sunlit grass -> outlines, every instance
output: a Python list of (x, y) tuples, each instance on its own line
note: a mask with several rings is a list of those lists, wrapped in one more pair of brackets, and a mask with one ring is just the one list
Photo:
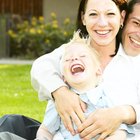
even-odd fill
[(32, 88), (30, 80), (30, 73), (31, 65), (0, 65), (0, 116), (2, 116), (6, 114), (20, 114), (25, 115), (29, 117), (31, 117), (37, 120), (42, 121), (44, 114), (46, 106), (46, 102), (41, 102), (38, 100), (38, 96), (34, 89)]

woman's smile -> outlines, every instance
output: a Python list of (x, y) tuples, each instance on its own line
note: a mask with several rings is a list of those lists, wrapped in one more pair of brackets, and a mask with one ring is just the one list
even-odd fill
[(99, 30), (94, 31), (100, 35), (106, 35), (111, 32), (109, 31), (111, 30), (105, 30), (103, 31)]

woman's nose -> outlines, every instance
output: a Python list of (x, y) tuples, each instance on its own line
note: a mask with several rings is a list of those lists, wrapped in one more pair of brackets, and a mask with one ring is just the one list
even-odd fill
[(99, 26), (107, 26), (108, 25), (108, 21), (107, 21), (106, 17), (101, 15), (99, 18), (98, 23)]

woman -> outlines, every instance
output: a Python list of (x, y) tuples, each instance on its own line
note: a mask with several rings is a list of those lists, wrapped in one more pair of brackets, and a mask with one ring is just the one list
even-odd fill
[[(129, 105), (108, 109), (98, 110), (91, 115), (85, 122), (83, 112), (85, 107), (77, 95), (67, 89), (67, 85), (65, 85), (61, 79), (60, 71), (58, 68), (59, 62), (62, 55), (64, 49), (62, 44), (62, 46), (51, 53), (41, 57), (34, 62), (31, 72), (32, 84), (35, 89), (39, 92), (39, 97), (43, 100), (52, 98), (51, 94), (55, 100), (56, 106), (59, 113), (67, 129), (69, 129), (74, 136), (75, 132), (72, 127), (70, 119), (71, 117), (75, 123), (79, 127), (79, 131), (82, 137), (89, 139), (97, 135), (101, 133), (100, 138), (104, 139), (108, 135), (115, 131), (122, 122), (129, 124), (133, 124), (136, 122), (136, 118), (134, 109)], [(125, 15), (125, 8), (126, 2), (122, 0), (82, 0), (80, 4), (79, 11), (79, 20), (82, 21), (83, 27), (85, 26), (84, 30), (80, 28), (83, 32), (87, 33), (92, 39), (91, 44), (98, 52), (100, 54), (101, 64), (104, 76), (105, 85), (110, 86), (110, 83), (106, 82), (110, 79), (111, 80), (109, 75), (112, 70), (113, 65), (109, 66), (110, 63), (113, 63), (114, 55), (116, 54), (118, 46), (116, 36), (120, 28), (123, 24), (123, 20)], [(113, 93), (111, 92), (113, 99)], [(104, 115), (101, 115), (103, 111)], [(112, 83), (115, 85), (117, 83)], [(90, 125), (92, 127), (87, 127)], [(80, 124), (84, 121), (84, 123)]]

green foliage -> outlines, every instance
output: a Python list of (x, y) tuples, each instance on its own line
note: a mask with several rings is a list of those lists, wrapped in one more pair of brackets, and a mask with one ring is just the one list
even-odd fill
[(70, 38), (71, 38), (74, 31), (74, 26), (70, 20), (69, 18), (66, 18), (61, 26), (59, 24), (55, 13), (52, 13), (51, 15), (51, 19), (50, 21), (46, 23), (43, 17), (39, 17), (39, 18), (32, 17), (30, 21), (28, 21), (26, 20), (20, 23), (19, 23), (8, 31), (8, 34), (10, 38), (10, 44), (11, 56), (22, 56), (30, 58), (37, 58), (37, 57), (46, 53), (50, 52), (64, 43), (68, 42)]
[(0, 112), (0, 116), (2, 116), (6, 114), (22, 114), (33, 118), (37, 120), (42, 121), (44, 116), (46, 105), (48, 103), (44, 102), (40, 102), (38, 99), (38, 96), (34, 89), (32, 88), (30, 80), (30, 71), (31, 65), (0, 65), (0, 75), (1, 73), (0, 80), (0, 106), (1, 110)]

